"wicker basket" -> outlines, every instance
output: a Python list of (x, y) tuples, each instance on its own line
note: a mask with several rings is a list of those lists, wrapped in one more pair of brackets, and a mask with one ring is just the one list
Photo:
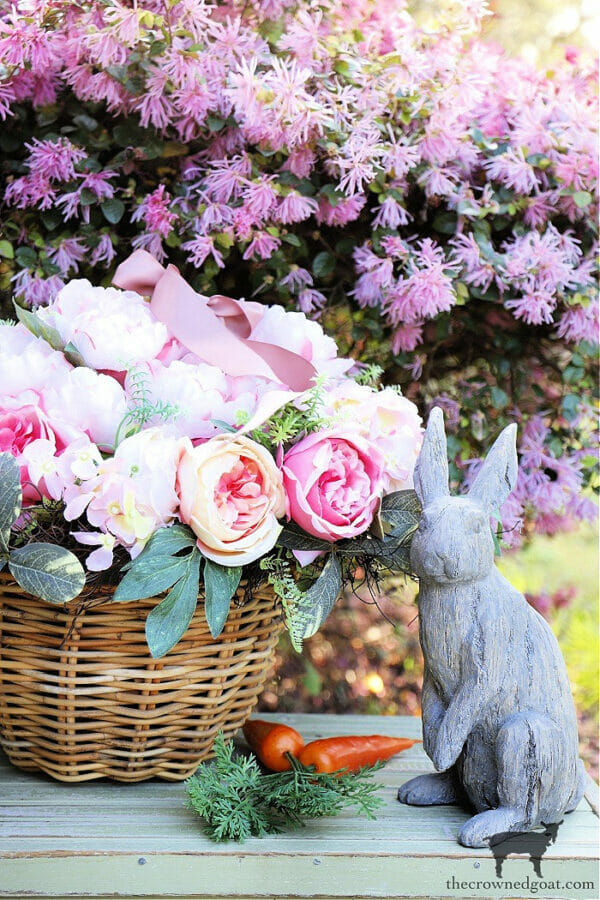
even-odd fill
[(249, 716), (267, 676), (281, 626), (281, 614), (269, 587), (261, 587), (244, 603), (242, 589), (233, 601), (224, 631), (216, 640), (211, 637), (201, 603), (182, 641), (159, 661), (151, 658), (145, 640), (145, 616), (158, 600), (154, 599), (125, 604), (112, 603), (110, 588), (64, 607), (53, 607), (24, 593), (6, 573), (0, 574), (0, 743), (12, 763), (22, 769), (42, 771), (61, 781), (75, 782), (107, 777), (127, 783), (155, 777), (175, 781), (188, 777), (209, 754), (217, 731), (232, 735)]

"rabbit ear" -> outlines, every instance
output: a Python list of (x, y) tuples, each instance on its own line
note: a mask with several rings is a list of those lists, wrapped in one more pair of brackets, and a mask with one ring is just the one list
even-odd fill
[(423, 443), (416, 465), (414, 475), (415, 490), (423, 508), (436, 498), (449, 494), (448, 482), (449, 478), (447, 454), (447, 447), (442, 408), (436, 407), (431, 410)]
[(477, 501), (490, 513), (497, 512), (515, 486), (517, 480), (518, 466), (516, 443), (517, 425), (513, 423), (505, 428), (492, 446), (469, 491), (469, 497)]

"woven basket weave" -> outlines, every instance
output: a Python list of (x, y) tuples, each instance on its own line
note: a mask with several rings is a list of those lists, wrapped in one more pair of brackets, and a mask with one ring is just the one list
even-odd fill
[(175, 781), (186, 779), (210, 753), (216, 732), (232, 735), (247, 719), (262, 689), (281, 627), (281, 614), (270, 587), (261, 587), (244, 603), (242, 588), (234, 599), (223, 633), (215, 640), (210, 635), (201, 602), (183, 639), (164, 658), (153, 660), (145, 642), (145, 618), (157, 599), (121, 604), (112, 603), (110, 589), (64, 607), (53, 607), (24, 593), (5, 572), (0, 575), (0, 744), (13, 764), (22, 769), (42, 771), (61, 781), (76, 782), (106, 777), (125, 782), (137, 782), (154, 776)]

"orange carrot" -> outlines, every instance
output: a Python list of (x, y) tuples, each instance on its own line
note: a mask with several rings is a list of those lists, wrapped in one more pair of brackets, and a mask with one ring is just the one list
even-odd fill
[(396, 738), (378, 735), (352, 736), (334, 737), (312, 741), (306, 745), (300, 754), (299, 761), (306, 766), (314, 766), (317, 772), (330, 773), (340, 770), (358, 771), (361, 767), (374, 764), (379, 761), (384, 761), (401, 751), (410, 747), (418, 741), (406, 738)]
[(291, 766), (289, 760), (284, 754), (288, 753), (297, 757), (304, 746), (304, 740), (297, 730), (285, 725), (257, 719), (247, 721), (243, 728), (243, 733), (250, 747), (261, 763), (271, 771), (280, 772), (289, 770)]

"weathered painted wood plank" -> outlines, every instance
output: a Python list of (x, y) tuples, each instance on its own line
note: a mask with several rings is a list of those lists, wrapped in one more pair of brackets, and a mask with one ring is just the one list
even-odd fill
[[(504, 864), (503, 887), (447, 888), (447, 881), (494, 883), (495, 864), (490, 850), (467, 850), (456, 843), (456, 836), (468, 813), (454, 807), (412, 809), (395, 801), (398, 784), (432, 767), (419, 745), (395, 758), (379, 773), (385, 805), (374, 822), (348, 815), (310, 823), (305, 829), (239, 845), (207, 842), (194, 815), (184, 808), (183, 786), (159, 782), (125, 785), (110, 783), (58, 784), (42, 776), (22, 773), (0, 760), (0, 897), (81, 897), (209, 898), (309, 897), (409, 897), (414, 898), (532, 896), (531, 890), (505, 885), (535, 877), (531, 862), (524, 856), (511, 856)], [(542, 897), (595, 898), (599, 896), (597, 872), (598, 819), (592, 811), (593, 795), (589, 795), (561, 826), (557, 842), (548, 849), (542, 860), (543, 881), (563, 885), (536, 892)], [(331, 734), (380, 732), (417, 737), (420, 733), (419, 719), (395, 717), (276, 716), (300, 729), (307, 739)], [(565, 889), (567, 880), (583, 884), (582, 888)]]

